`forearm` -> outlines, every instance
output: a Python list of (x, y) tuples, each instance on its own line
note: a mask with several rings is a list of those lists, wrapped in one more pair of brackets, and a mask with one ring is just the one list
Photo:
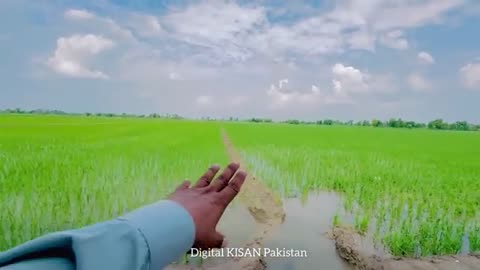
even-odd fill
[[(195, 230), (193, 222), (187, 211), (181, 206), (171, 201), (160, 201), (160, 202), (138, 209), (124, 216), (114, 220), (97, 224), (76, 230), (67, 231), (50, 234), (31, 241), (0, 254), (0, 268), (9, 270), (26, 269), (56, 269), (46, 265), (51, 264), (58, 266), (58, 270), (67, 270), (71, 269), (86, 270), (108, 269), (129, 270), (161, 269), (184, 254), (193, 245)], [(62, 264), (65, 260), (72, 264)], [(37, 266), (42, 263), (46, 266)]]

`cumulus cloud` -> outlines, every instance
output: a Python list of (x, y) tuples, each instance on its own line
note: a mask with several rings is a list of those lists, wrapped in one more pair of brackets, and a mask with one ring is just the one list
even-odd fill
[(460, 72), (460, 76), (462, 84), (467, 88), (479, 90), (480, 88), (480, 63), (469, 63), (461, 68), (459, 72)]
[(54, 71), (60, 74), (72, 77), (82, 78), (107, 79), (109, 76), (101, 71), (90, 68), (87, 64), (96, 55), (113, 47), (115, 43), (111, 40), (97, 35), (89, 34), (83, 35), (77, 34), (67, 37), (62, 37), (57, 40), (57, 46), (53, 55), (47, 61), (47, 65)]
[(427, 52), (424, 51), (420, 52), (419, 52), (417, 56), (418, 60), (421, 64), (423, 64), (427, 65), (435, 63), (435, 59)]
[(270, 100), (272, 108), (281, 109), (295, 108), (295, 106), (317, 106), (347, 104), (355, 104), (359, 98), (365, 97), (374, 94), (390, 94), (397, 90), (396, 83), (390, 74), (372, 74), (366, 71), (363, 71), (353, 66), (347, 65), (340, 63), (335, 63), (330, 70), (331, 85), (326, 87), (321, 87), (316, 84), (312, 84), (309, 88), (301, 87), (292, 88), (289, 83), (290, 79), (282, 79), (275, 83), (271, 84), (269, 89), (266, 92)]
[[(113, 43), (96, 53), (84, 48), (76, 48), (67, 41), (70, 37), (63, 37), (65, 45), (59, 45), (48, 61), (48, 66), (56, 72), (73, 77), (100, 78), (112, 77), (127, 81), (137, 89), (141, 88), (166, 102), (176, 99), (177, 94), (160, 91), (151, 85), (166, 85), (170, 88), (179, 89), (185, 94), (184, 100), (193, 110), (201, 108), (203, 113), (214, 101), (231, 107), (254, 103), (261, 107), (268, 101), (276, 108), (289, 108), (294, 112), (295, 105), (317, 107), (332, 104), (362, 102), (366, 100), (387, 99), (383, 92), (395, 91), (396, 84), (394, 75), (378, 74), (366, 67), (332, 61), (345, 61), (342, 54), (355, 50), (369, 50), (368, 56), (375, 61), (375, 49), (379, 46), (402, 50), (409, 49), (410, 30), (416, 27), (444, 23), (445, 14), (462, 5), (460, 0), (411, 0), (407, 1), (389, 0), (381, 1), (343, 0), (285, 20), (273, 20), (270, 13), (276, 6), (263, 6), (263, 2), (207, 0), (190, 2), (165, 9), (161, 14), (150, 14), (120, 8), (113, 13), (95, 14), (89, 11), (72, 9), (65, 11), (64, 18), (70, 20), (69, 26), (81, 27), (88, 33), (101, 33)], [(118, 45), (113, 62), (106, 68), (101, 68), (98, 61), (101, 52), (111, 48), (114, 43)], [(413, 75), (408, 77), (409, 83), (417, 89), (426, 89), (427, 81)], [(365, 63), (364, 54), (358, 51), (345, 56), (357, 63)], [(422, 53), (418, 53), (418, 61), (431, 62)], [(198, 92), (199, 85), (208, 89), (207, 93)], [(401, 71), (392, 66), (392, 73)], [(131, 44), (128, 40), (134, 40), (136, 44)], [(397, 79), (405, 79), (404, 75)]]
[(370, 90), (368, 83), (370, 76), (366, 73), (364, 73), (358, 69), (351, 66), (346, 66), (340, 63), (336, 63), (332, 68), (333, 80), (332, 79), (333, 88), (335, 92), (341, 95), (347, 95), (351, 93), (364, 93)]
[(322, 94), (320, 90), (317, 86), (313, 85), (310, 90), (305, 91), (301, 91), (289, 89), (288, 84), (288, 79), (279, 80), (277, 84), (272, 84), (267, 91), (267, 95), (271, 98), (271, 108), (277, 109), (280, 108), (284, 108), (288, 105), (297, 105), (301, 104), (304, 105), (313, 104), (317, 104), (322, 101)]
[(429, 80), (425, 78), (422, 74), (418, 73), (412, 73), (407, 77), (407, 81), (409, 85), (413, 90), (420, 91), (428, 91), (432, 89), (431, 84)]
[(65, 18), (75, 20), (87, 20), (95, 18), (95, 15), (92, 13), (86, 10), (80, 9), (67, 9), (64, 14)]

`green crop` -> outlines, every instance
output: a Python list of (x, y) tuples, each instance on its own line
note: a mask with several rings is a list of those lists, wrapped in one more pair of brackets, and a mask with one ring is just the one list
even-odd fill
[(227, 158), (221, 142), (218, 124), (212, 123), (150, 119), (122, 119), (48, 116), (0, 116), (0, 251), (49, 232), (78, 227), (112, 218), (143, 205), (163, 198), (183, 180), (200, 176), (211, 163), (227, 163)]
[[(201, 121), (58, 116), (0, 115), (0, 237), (0, 251), (48, 232), (78, 227), (112, 218), (140, 206), (164, 198), (182, 179), (198, 177), (211, 163), (225, 164), (227, 159), (220, 135), (221, 127), (225, 129), (253, 173), (284, 198), (297, 197), (304, 199), (314, 190), (334, 191), (341, 195), (346, 210), (353, 214), (353, 224), (358, 231), (370, 235), (389, 249), (396, 256), (421, 256), (480, 251), (480, 133), (359, 127), (207, 122)], [(337, 213), (331, 222), (336, 226), (345, 221)]]
[[(226, 128), (237, 148), (242, 149), (245, 160), (256, 175), (285, 197), (297, 197), (304, 196), (313, 190), (333, 190), (341, 194), (346, 208), (354, 214), (354, 228), (363, 233), (368, 233), (388, 247), (395, 256), (417, 256), (455, 254), (468, 247), (472, 251), (480, 251), (480, 133), (444, 132), (425, 130), (379, 129), (365, 127), (313, 126), (303, 126), (272, 124), (227, 124)], [(333, 220), (336, 226), (340, 221), (336, 215)]]

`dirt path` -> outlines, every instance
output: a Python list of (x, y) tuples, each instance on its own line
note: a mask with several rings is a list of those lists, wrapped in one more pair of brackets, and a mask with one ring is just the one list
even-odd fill
[[(253, 236), (246, 246), (248, 248), (262, 248), (264, 242), (274, 227), (284, 222), (285, 215), (280, 198), (276, 199), (274, 195), (262, 182), (257, 180), (253, 174), (249, 173), (240, 193), (238, 198), (247, 208), (252, 216), (258, 224), (258, 228)], [(237, 269), (250, 270), (265, 269), (266, 265), (262, 257), (246, 257), (244, 258), (237, 258), (228, 263), (230, 265), (222, 265), (217, 269)], [(230, 161), (241, 163), (241, 169), (248, 171), (241, 157), (240, 153), (237, 152), (225, 131), (222, 130), (222, 139)]]
[[(276, 198), (272, 192), (260, 181), (257, 180), (255, 176), (249, 173), (240, 193), (239, 192), (238, 198), (242, 204), (246, 206), (249, 212), (256, 222), (257, 227), (255, 232), (244, 248), (263, 248), (264, 242), (267, 238), (274, 227), (283, 223), (285, 216), (281, 200)], [(261, 270), (266, 269), (266, 264), (263, 257), (246, 257), (234, 258), (224, 263), (217, 265), (204, 264), (201, 268), (187, 265), (183, 266), (178, 265), (167, 267), (168, 270), (197, 270), (201, 269), (216, 270)], [(241, 155), (237, 152), (228, 136), (224, 130), (222, 130), (222, 140), (229, 158), (231, 162), (237, 162), (241, 164), (241, 169), (248, 172), (248, 168), (244, 168), (246, 163), (242, 160)]]

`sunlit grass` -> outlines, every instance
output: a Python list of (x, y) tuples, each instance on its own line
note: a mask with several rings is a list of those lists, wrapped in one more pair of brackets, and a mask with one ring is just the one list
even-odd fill
[(143, 205), (164, 198), (177, 185), (186, 178), (196, 178), (212, 163), (227, 163), (227, 158), (220, 140), (220, 132), (217, 123), (210, 123), (148, 119), (122, 119), (44, 116), (0, 116), (0, 237), (0, 249), (1, 251), (48, 232), (79, 227), (112, 218)]

